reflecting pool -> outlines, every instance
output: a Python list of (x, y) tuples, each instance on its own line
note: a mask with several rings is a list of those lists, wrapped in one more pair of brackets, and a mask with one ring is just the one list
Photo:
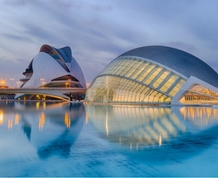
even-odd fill
[(0, 102), (0, 176), (90, 176), (189, 176), (218, 176), (217, 161), (218, 163), (218, 108), (208, 107), (150, 107), (116, 106), (85, 106), (80, 103), (57, 103), (35, 102)]

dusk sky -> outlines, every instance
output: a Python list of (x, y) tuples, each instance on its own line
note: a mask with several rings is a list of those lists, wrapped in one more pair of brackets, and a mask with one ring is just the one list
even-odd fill
[[(40, 48), (43, 44), (48, 44), (56, 48), (67, 46), (71, 47), (73, 55), (81, 67), (84, 73), (86, 81), (90, 83), (107, 64), (121, 54), (127, 51), (138, 47), (152, 45), (161, 45), (173, 47), (183, 50), (192, 54), (212, 66), (214, 70), (218, 71), (218, 0), (0, 0), (0, 79), (6, 79), (8, 85), (15, 85), (15, 82), (24, 77), (22, 74), (25, 70), (31, 61), (37, 54)], [(14, 81), (9, 80), (14, 77)]]

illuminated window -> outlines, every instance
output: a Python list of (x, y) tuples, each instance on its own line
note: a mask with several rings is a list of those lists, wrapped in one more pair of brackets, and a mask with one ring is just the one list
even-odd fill
[(148, 64), (149, 63), (143, 63), (137, 71), (135, 71), (135, 72), (131, 77), (132, 79), (136, 79), (139, 75), (145, 68)]
[(181, 79), (183, 80), (178, 81), (180, 82), (176, 84), (176, 86), (168, 93), (172, 96), (175, 96), (176, 94), (181, 88), (185, 82), (185, 80)]
[(141, 82), (141, 80), (142, 82), (145, 78), (155, 66), (154, 64), (149, 64), (151, 65), (147, 66), (146, 70), (144, 70), (144, 71), (139, 77), (137, 80)]
[(166, 92), (172, 85), (178, 77), (179, 76), (173, 75), (164, 83), (164, 84), (160, 89), (161, 91)]
[(163, 75), (159, 75), (161, 76), (153, 83), (153, 87), (156, 88), (160, 87), (159, 86), (168, 75), (170, 72), (169, 71), (165, 71), (161, 74)]
[(214, 104), (218, 104), (218, 93), (215, 92), (201, 85), (195, 85), (195, 86), (185, 93), (185, 94), (180, 100), (180, 102), (185, 103), (197, 103)]
[(158, 74), (162, 69), (163, 68), (159, 67), (156, 69), (155, 70), (152, 74), (151, 72), (150, 75), (144, 82), (146, 84), (150, 84), (151, 82)]

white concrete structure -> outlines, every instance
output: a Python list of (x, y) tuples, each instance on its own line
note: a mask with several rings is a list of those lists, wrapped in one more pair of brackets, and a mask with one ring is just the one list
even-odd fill
[[(62, 87), (71, 88), (86, 88), (86, 83), (81, 69), (79, 65), (76, 60), (72, 57), (71, 50), (68, 46), (63, 48), (57, 49), (48, 45), (43, 45), (40, 49), (39, 53), (35, 56), (24, 73), (25, 78), (21, 79), (22, 83), (21, 88), (36, 88), (45, 87), (58, 88)], [(29, 99), (36, 99), (34, 95), (25, 95), (17, 95), (16, 98), (21, 98), (25, 97)]]

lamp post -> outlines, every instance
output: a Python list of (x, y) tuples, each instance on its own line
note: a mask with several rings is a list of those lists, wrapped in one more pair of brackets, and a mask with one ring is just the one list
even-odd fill
[(44, 87), (46, 83), (44, 80), (42, 83), (42, 87)]
[(18, 89), (20, 85), (20, 81), (17, 81), (16, 83), (17, 85), (17, 87)]
[(13, 80), (14, 82), (14, 78), (13, 78), (8, 79), (12, 82), (9, 83), (11, 83), (11, 87), (14, 87)]
[(89, 88), (90, 84), (91, 83), (86, 83), (86, 88)]
[(0, 82), (0, 86), (1, 88), (5, 88), (6, 81), (5, 80), (1, 80)]
[(45, 84), (44, 78), (40, 78), (40, 79), (42, 86), (43, 88)]

